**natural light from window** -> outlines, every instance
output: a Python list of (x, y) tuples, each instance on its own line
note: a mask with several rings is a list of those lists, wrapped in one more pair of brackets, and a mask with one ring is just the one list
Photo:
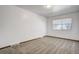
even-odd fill
[(66, 18), (62, 19), (57, 19), (52, 21), (53, 25), (53, 30), (70, 30), (72, 26), (72, 18)]

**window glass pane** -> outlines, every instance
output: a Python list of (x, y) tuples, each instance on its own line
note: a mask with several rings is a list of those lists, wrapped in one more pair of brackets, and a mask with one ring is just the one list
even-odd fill
[(53, 29), (56, 30), (66, 30), (71, 29), (72, 19), (70, 18), (65, 18), (67, 19), (63, 19), (53, 20)]
[(53, 29), (56, 30), (61, 30), (62, 25), (60, 24), (54, 24)]

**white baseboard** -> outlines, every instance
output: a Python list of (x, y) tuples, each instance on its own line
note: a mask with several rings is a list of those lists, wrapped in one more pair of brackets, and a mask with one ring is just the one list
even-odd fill
[(0, 47), (0, 49), (2, 49), (8, 47), (12, 47), (18, 45), (23, 42), (25, 42), (36, 39), (41, 38), (42, 38), (46, 35), (39, 35), (41, 36), (37, 36), (26, 38), (22, 41), (15, 42), (4, 45)]

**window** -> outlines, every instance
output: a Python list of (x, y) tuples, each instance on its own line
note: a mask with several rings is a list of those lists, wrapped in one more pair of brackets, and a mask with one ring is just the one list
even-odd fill
[(61, 19), (53, 20), (52, 24), (53, 22), (53, 30), (67, 30), (71, 29), (72, 23), (72, 19), (70, 18), (64, 18), (66, 19)]

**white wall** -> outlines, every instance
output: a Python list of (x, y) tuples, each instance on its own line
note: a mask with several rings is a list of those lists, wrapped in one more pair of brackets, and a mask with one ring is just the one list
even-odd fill
[(46, 19), (43, 17), (33, 13), (27, 10), (25, 10), (15, 6), (0, 6), (0, 48), (6, 46), (21, 42), (36, 38), (44, 36), (46, 33)]
[[(47, 35), (52, 36), (60, 37), (65, 38), (77, 40), (79, 40), (79, 12), (77, 12), (75, 13), (69, 14), (57, 16), (48, 18), (47, 25), (47, 30), (48, 28), (47, 32)], [(72, 29), (71, 30), (63, 31), (57, 31), (52, 29), (52, 20), (58, 19), (62, 19), (60, 18), (72, 18), (73, 22), (72, 25)]]

